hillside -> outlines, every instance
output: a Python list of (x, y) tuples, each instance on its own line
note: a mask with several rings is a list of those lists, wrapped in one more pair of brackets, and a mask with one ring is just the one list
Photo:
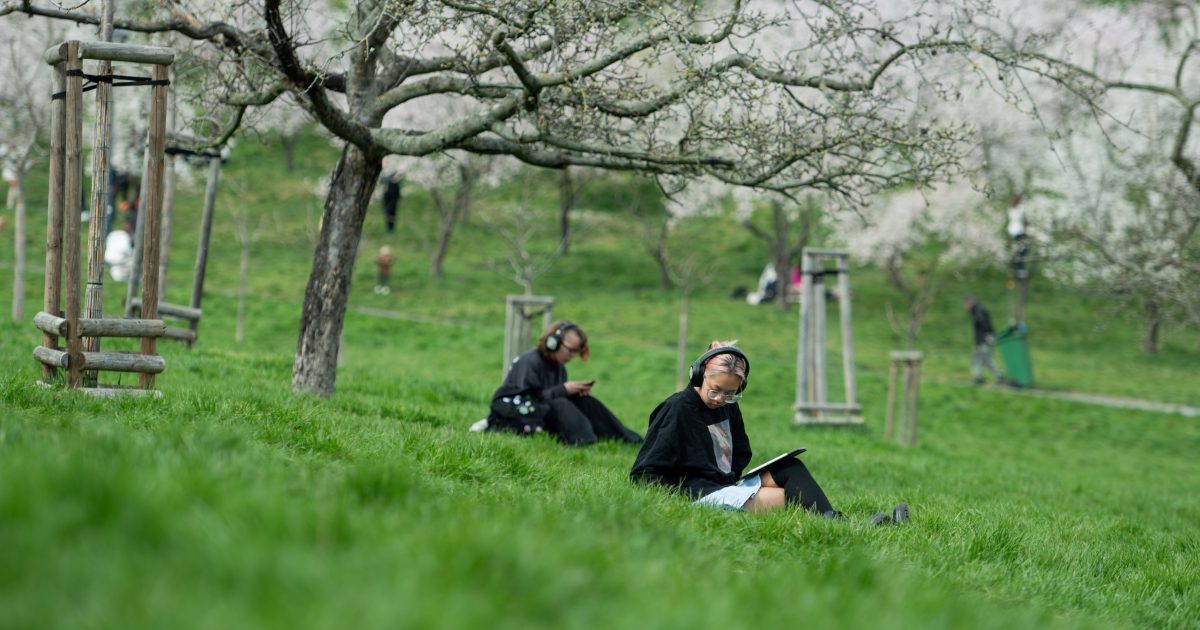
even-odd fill
[[(385, 235), (378, 203), (371, 208), (352, 291), (336, 395), (328, 399), (291, 395), (288, 381), (320, 200), (312, 191), (334, 162), (335, 150), (311, 136), (298, 151), (296, 173), (283, 172), (281, 151), (268, 139), (242, 142), (223, 172), (199, 344), (192, 350), (163, 341), (162, 400), (96, 400), (38, 386), (31, 351), (40, 339), (29, 321), (41, 302), (45, 175), (30, 183), (30, 267), (26, 321), (0, 324), (0, 627), (703, 627), (804, 625), (895, 627), (1191, 627), (1200, 616), (1200, 527), (1197, 419), (1037, 398), (968, 382), (969, 324), (958, 298), (973, 290), (1000, 320), (1008, 307), (1003, 276), (984, 270), (958, 270), (944, 288), (916, 346), (928, 356), (921, 394), (921, 443), (911, 448), (882, 441), (888, 351), (898, 346), (884, 313), (895, 296), (875, 269), (854, 269), (853, 284), (858, 383), (869, 423), (862, 429), (792, 427), (797, 315), (728, 298), (733, 287), (753, 285), (767, 255), (737, 225), (721, 225), (724, 267), (718, 279), (692, 297), (690, 347), (697, 355), (710, 338), (737, 338), (755, 363), (743, 407), (758, 461), (792, 445), (808, 446), (805, 460), (850, 522), (831, 522), (788, 510), (760, 517), (707, 509), (625, 481), (636, 448), (611, 444), (570, 450), (545, 439), (467, 433), (501, 377), (505, 295), (520, 288), (491, 267), (504, 268), (498, 237), (482, 216), (525, 195), (515, 184), (479, 196), (473, 220), (454, 237), (442, 283), (431, 282), (424, 240), (404, 227)], [(571, 252), (536, 288), (558, 300), (554, 314), (579, 321), (591, 334), (592, 361), (570, 364), (572, 378), (597, 378), (595, 393), (632, 427), (644, 432), (647, 414), (674, 386), (677, 296), (659, 290), (656, 268), (638, 240), (639, 227), (617, 205), (581, 208)], [(1028, 311), (1035, 373), (1040, 387), (1199, 405), (1200, 335), (1168, 329), (1158, 358), (1141, 354), (1137, 319), (1081, 293), (1037, 280)], [(203, 182), (179, 193), (167, 299), (187, 302)], [(233, 227), (236, 210), (245, 209), (254, 235), (246, 339), (235, 344), (239, 247)], [(374, 295), (372, 255), (384, 243), (396, 251), (391, 295)], [(867, 529), (865, 518), (901, 499), (913, 506), (913, 523), (903, 527)], [(428, 197), (406, 188), (401, 220), (430, 228), (435, 220)], [(10, 230), (0, 248), (0, 296), (12, 294)], [(537, 178), (534, 202), (554, 207), (553, 179)], [(109, 284), (105, 307), (116, 313), (125, 285)]]

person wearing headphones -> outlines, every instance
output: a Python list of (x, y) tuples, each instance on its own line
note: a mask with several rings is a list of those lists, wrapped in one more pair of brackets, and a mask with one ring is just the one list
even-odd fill
[[(741, 479), (741, 474), (751, 460), (752, 451), (738, 402), (747, 385), (750, 368), (747, 356), (731, 342), (713, 341), (708, 350), (692, 364), (689, 386), (660, 403), (651, 414), (646, 438), (630, 472), (631, 481), (662, 485), (686, 494), (696, 503), (752, 512), (765, 512), (789, 505), (796, 505), (831, 518), (842, 518), (842, 513), (834, 509), (823, 490), (802, 462), (794, 457), (783, 458), (760, 473)], [(907, 521), (907, 505), (901, 503), (890, 513), (880, 513), (871, 518), (872, 524)]]
[(633, 443), (642, 442), (641, 435), (625, 427), (605, 405), (591, 394), (595, 381), (568, 380), (565, 365), (577, 356), (586, 362), (590, 354), (587, 334), (580, 326), (568, 320), (559, 320), (547, 327), (539, 338), (536, 348), (515, 358), (504, 381), (494, 393), (486, 426), (488, 431), (503, 431), (527, 434), (543, 431), (555, 435), (568, 445), (590, 445), (601, 439), (613, 439)]

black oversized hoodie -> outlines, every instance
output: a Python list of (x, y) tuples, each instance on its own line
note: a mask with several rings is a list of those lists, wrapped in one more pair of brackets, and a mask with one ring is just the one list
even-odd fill
[(648, 432), (630, 473), (631, 480), (659, 484), (679, 489), (694, 499), (704, 496), (725, 486), (734, 485), (753, 456), (738, 404), (724, 405), (714, 410), (706, 406), (694, 388), (688, 387), (665, 400), (651, 413)]
[(568, 375), (565, 366), (545, 358), (536, 348), (520, 355), (514, 360), (503, 382), (493, 395), (493, 400), (525, 393), (541, 400), (547, 400), (567, 396), (565, 384)]

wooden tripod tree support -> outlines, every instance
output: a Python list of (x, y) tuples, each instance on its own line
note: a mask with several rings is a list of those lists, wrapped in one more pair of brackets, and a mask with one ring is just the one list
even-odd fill
[[(802, 271), (804, 280), (801, 292), (796, 398), (794, 424), (864, 424), (861, 407), (857, 400), (851, 321), (849, 274), (847, 263), (848, 253), (844, 250), (803, 248)], [(839, 305), (845, 397), (845, 403), (829, 402), (825, 354), (826, 338), (825, 276), (837, 276), (837, 297)], [(831, 269), (826, 267), (826, 259), (832, 259), (836, 265)]]
[(918, 413), (918, 398), (920, 382), (920, 372), (923, 354), (915, 351), (892, 351), (890, 355), (889, 385), (887, 399), (887, 407), (884, 438), (889, 441), (892, 436), (893, 422), (896, 415), (897, 391), (897, 380), (899, 368), (904, 367), (904, 390), (899, 401), (899, 423), (897, 433), (897, 441), (915, 446), (917, 439)]
[[(506, 327), (504, 349), (503, 375), (507, 374), (514, 359), (527, 350), (532, 349), (540, 331), (548, 326), (553, 321), (552, 314), (555, 298), (546, 296), (510, 295), (506, 296)], [(540, 314), (542, 321), (541, 327), (535, 331), (534, 320)]]
[[(198, 153), (173, 147), (175, 153), (188, 153), (207, 158), (209, 162), (209, 169), (203, 210), (190, 301), (188, 306), (160, 302), (158, 311), (160, 315), (186, 321), (188, 328), (167, 327), (164, 337), (185, 342), (189, 348), (198, 340), (198, 329), (202, 314), (201, 306), (215, 204), (222, 161), (219, 153), (213, 151)], [(130, 280), (126, 306), (126, 317), (131, 316), (141, 310), (141, 300), (134, 296), (141, 278), (140, 274), (132, 273)], [(134, 245), (136, 260), (142, 249), (143, 230), (137, 230)], [(194, 144), (194, 140), (177, 134), (171, 138)]]
[[(43, 332), (43, 341), (33, 354), (42, 364), (43, 381), (49, 383), (57, 379), (59, 369), (67, 370), (66, 387), (106, 396), (118, 390), (83, 383), (85, 371), (118, 371), (138, 373), (142, 393), (154, 391), (155, 375), (165, 370), (165, 362), (156, 353), (156, 341), (164, 327), (157, 317), (159, 291), (157, 269), (159, 258), (158, 230), (161, 216), (167, 79), (168, 67), (174, 60), (174, 51), (168, 48), (71, 40), (48, 49), (43, 59), (53, 67), (55, 92), (51, 101), (51, 144), (46, 259), (43, 311), (33, 318), (35, 326)], [(114, 61), (152, 65), (147, 190), (143, 220), (151, 235), (143, 262), (145, 271), (154, 270), (143, 291), (142, 300), (147, 306), (142, 320), (104, 319), (102, 312), (102, 269), (104, 230), (97, 228), (105, 221), (105, 207), (92, 201), (88, 254), (87, 304), (81, 304), (81, 279), (80, 214), (82, 199), (82, 102), (85, 59), (101, 61), (101, 75), (94, 77), (99, 85), (113, 82), (109, 65)], [(141, 344), (139, 353), (100, 352), (100, 337), (140, 337)], [(97, 151), (104, 154), (109, 144), (108, 127), (97, 140)], [(107, 170), (107, 155), (98, 155), (93, 168)], [(59, 337), (66, 337), (66, 351), (59, 346)], [(59, 311), (65, 289), (65, 313)], [(65, 284), (62, 277), (64, 264), (66, 268)]]

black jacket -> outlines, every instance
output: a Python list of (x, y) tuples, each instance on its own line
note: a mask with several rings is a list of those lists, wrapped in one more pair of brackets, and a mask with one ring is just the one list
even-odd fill
[(989, 342), (989, 337), (993, 336), (994, 330), (989, 313), (980, 303), (976, 303), (971, 306), (970, 313), (973, 322), (974, 340), (976, 345)]
[(564, 366), (546, 360), (535, 348), (519, 356), (514, 360), (503, 382), (493, 395), (493, 400), (520, 394), (529, 394), (538, 399), (545, 400), (566, 396), (567, 392), (564, 384), (567, 379), (567, 373)]
[[(525, 429), (524, 425), (529, 425), (527, 430), (542, 427), (548, 407), (541, 403), (568, 395), (565, 386), (567, 372), (563, 365), (547, 361), (535, 348), (519, 356), (514, 360), (504, 380), (493, 395), (488, 426), (496, 430), (511, 429)], [(519, 395), (530, 400), (522, 404), (527, 406), (532, 403), (532, 408), (522, 411), (514, 407), (514, 397)]]
[(708, 408), (693, 387), (688, 387), (663, 401), (651, 414), (647, 435), (630, 473), (631, 480), (659, 484), (679, 489), (695, 499), (726, 486), (734, 485), (751, 459), (752, 452), (738, 404), (724, 405), (716, 409)]

